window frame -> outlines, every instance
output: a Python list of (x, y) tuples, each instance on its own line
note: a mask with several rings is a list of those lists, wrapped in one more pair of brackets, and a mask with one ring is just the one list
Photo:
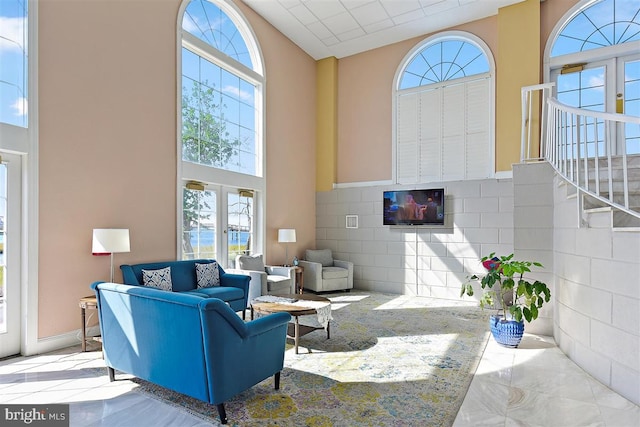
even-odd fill
[[(640, 47), (640, 41), (636, 41), (606, 46), (595, 49), (589, 49), (552, 57), (551, 52), (561, 33), (570, 22), (583, 11), (593, 6), (597, 2), (593, 0), (584, 0), (578, 2), (571, 8), (556, 22), (547, 39), (543, 55), (543, 81), (547, 83), (554, 82), (552, 93), (557, 99), (557, 78), (564, 64), (584, 64), (585, 69), (596, 66), (605, 66), (605, 97), (604, 102), (605, 112), (615, 112), (615, 94), (619, 91), (620, 77), (618, 68), (620, 59), (637, 57)], [(622, 128), (615, 128), (613, 137), (615, 144), (613, 151), (614, 154), (620, 150), (624, 143)]]
[[(392, 170), (392, 182), (399, 185), (397, 165), (398, 156), (397, 151), (398, 143), (397, 139), (398, 135), (398, 98), (400, 94), (423, 91), (427, 88), (443, 88), (449, 85), (456, 85), (486, 78), (489, 78), (490, 107), (489, 146), (490, 144), (488, 178), (495, 177), (495, 105), (496, 101), (495, 90), (495, 60), (489, 46), (479, 37), (469, 32), (453, 30), (440, 32), (432, 35), (417, 43), (405, 56), (400, 62), (395, 74), (392, 85)], [(452, 39), (458, 39), (474, 45), (484, 53), (489, 66), (489, 72), (464, 77), (406, 89), (399, 89), (400, 81), (405, 70), (417, 54), (430, 45)], [(414, 184), (419, 184), (419, 180)]]
[[(254, 249), (264, 254), (266, 229), (265, 218), (266, 196), (265, 115), (266, 105), (265, 100), (266, 80), (263, 55), (256, 36), (248, 20), (233, 2), (226, 0), (207, 0), (223, 11), (234, 24), (242, 36), (249, 52), (254, 69), (251, 69), (183, 29), (182, 24), (185, 11), (191, 0), (182, 0), (177, 17), (176, 56), (176, 147), (177, 169), (176, 202), (176, 247), (177, 260), (183, 257), (182, 245), (183, 189), (188, 181), (202, 182), (206, 188), (220, 187), (229, 190), (249, 189), (254, 191), (255, 229)], [(258, 158), (256, 164), (256, 175), (250, 175), (194, 163), (182, 160), (182, 51), (185, 47), (205, 59), (235, 74), (256, 86), (255, 97), (255, 107), (258, 111), (256, 115), (256, 153)], [(234, 260), (226, 260), (230, 263)]]

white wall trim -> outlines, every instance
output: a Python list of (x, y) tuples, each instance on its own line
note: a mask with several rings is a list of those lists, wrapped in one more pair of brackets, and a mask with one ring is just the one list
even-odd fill
[(393, 180), (382, 180), (380, 181), (364, 181), (360, 182), (340, 183), (334, 183), (333, 186), (334, 189), (346, 188), (361, 187), (368, 187), (384, 185), (393, 185)]
[(38, 0), (29, 0), (28, 9), (28, 27), (29, 55), (28, 72), (29, 132), (28, 152), (23, 158), (23, 219), (22, 227), (23, 231), (22, 258), (22, 279), (21, 306), (22, 314), (21, 333), (22, 337), (21, 354), (26, 355), (36, 354), (41, 351), (38, 341), (38, 291), (39, 283), (38, 279), (39, 251), (39, 148), (38, 83)]
[(496, 180), (505, 179), (511, 179), (513, 178), (513, 174), (512, 170), (508, 170), (510, 171), (500, 171), (495, 173), (494, 177)]

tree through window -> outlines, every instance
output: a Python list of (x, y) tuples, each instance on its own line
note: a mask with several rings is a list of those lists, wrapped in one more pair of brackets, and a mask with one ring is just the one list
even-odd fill
[[(181, 122), (182, 183), (185, 187), (190, 181), (198, 181), (198, 185), (190, 185), (183, 190), (182, 209), (182, 258), (215, 257), (225, 266), (231, 262), (231, 253), (224, 249), (234, 247), (237, 252), (238, 243), (222, 238), (233, 228), (249, 234), (243, 240), (256, 242), (253, 199), (245, 203), (247, 224), (230, 224), (225, 211), (239, 208), (228, 206), (226, 194), (260, 191), (263, 184), (262, 135), (261, 127), (263, 78), (261, 61), (256, 44), (250, 29), (233, 3), (225, 0), (192, 0), (187, 3), (182, 17), (181, 82)], [(205, 191), (197, 189), (201, 185), (207, 187)]]

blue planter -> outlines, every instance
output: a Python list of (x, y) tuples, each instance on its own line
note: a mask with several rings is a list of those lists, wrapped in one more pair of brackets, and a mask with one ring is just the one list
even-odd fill
[(492, 334), (497, 343), (507, 347), (517, 348), (523, 336), (524, 330), (524, 321), (517, 322), (513, 320), (504, 320), (503, 315), (492, 315), (489, 321)]

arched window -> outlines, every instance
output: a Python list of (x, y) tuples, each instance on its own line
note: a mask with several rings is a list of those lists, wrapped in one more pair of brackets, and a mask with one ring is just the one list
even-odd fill
[(437, 35), (422, 42), (405, 57), (396, 75), (395, 92), (395, 181), (400, 184), (410, 184), (433, 181), (486, 178), (493, 175), (493, 62), (487, 46), (476, 37), (466, 33), (452, 32)]
[[(555, 95), (559, 101), (570, 106), (604, 112), (614, 112), (640, 116), (640, 3), (636, 0), (604, 0), (595, 2), (591, 1), (581, 1), (561, 19), (552, 32), (546, 48), (545, 58), (547, 81), (555, 82)], [(621, 153), (624, 146), (628, 155), (640, 153), (640, 132), (637, 126), (627, 124), (626, 128), (615, 129), (616, 141), (612, 154)], [(598, 141), (588, 141), (587, 146), (590, 154), (605, 153), (604, 140), (604, 123), (599, 123)]]
[(255, 219), (262, 206), (255, 203), (264, 194), (263, 135), (262, 127), (263, 107), (262, 94), (264, 83), (262, 60), (256, 40), (246, 20), (230, 0), (192, 0), (184, 3), (181, 17), (180, 82), (179, 89), (181, 110), (180, 121), (180, 183), (182, 188), (181, 221), (182, 244), (180, 250), (183, 258), (215, 257), (224, 266), (231, 265), (237, 254), (251, 252), (262, 243), (262, 235)]

